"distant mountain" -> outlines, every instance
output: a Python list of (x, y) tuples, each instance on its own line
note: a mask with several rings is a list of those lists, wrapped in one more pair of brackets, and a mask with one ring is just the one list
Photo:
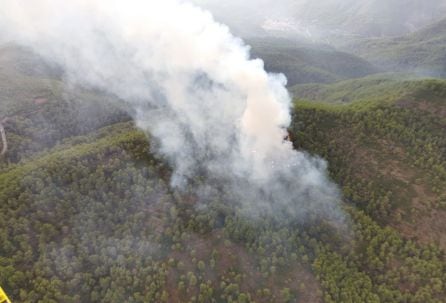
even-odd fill
[(375, 73), (379, 70), (368, 62), (362, 59), (350, 54), (338, 51), (328, 46), (308, 43), (301, 43), (290, 41), (285, 39), (269, 38), (248, 39), (247, 43), (252, 46), (252, 56), (260, 58), (264, 60), (266, 69), (271, 72), (277, 72), (284, 73), (287, 77), (289, 86), (305, 83), (329, 83), (347, 79), (362, 77)]
[(389, 70), (404, 71), (409, 71), (431, 76), (446, 77), (446, 18), (419, 31), (402, 37), (389, 39), (369, 39), (357, 41), (344, 46), (343, 49), (350, 51), (376, 64)]
[(396, 36), (408, 33), (425, 26), (442, 17), (446, 11), (446, 1), (442, 0), (347, 0), (325, 0), (315, 1), (303, 0), (298, 7), (295, 15), (297, 19), (329, 31), (336, 30), (348, 34), (357, 35), (365, 37), (375, 37)]
[(283, 0), (279, 1), (265, 0), (228, 1), (206, 0), (195, 0), (195, 3), (211, 11), (217, 20), (228, 25), (238, 36), (247, 37), (261, 33), (292, 37), (300, 36), (315, 41), (322, 41), (336, 43), (348, 39), (380, 37), (394, 37), (410, 33), (429, 25), (445, 16), (446, 12), (446, 0), (305, 0)]

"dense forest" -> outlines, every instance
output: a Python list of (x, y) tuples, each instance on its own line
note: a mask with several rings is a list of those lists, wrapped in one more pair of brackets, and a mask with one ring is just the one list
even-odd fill
[[(349, 231), (339, 230), (321, 221), (302, 224), (287, 220), (278, 221), (267, 217), (249, 220), (219, 197), (202, 207), (193, 190), (177, 192), (169, 186), (170, 168), (151, 152), (151, 138), (137, 130), (128, 116), (117, 107), (104, 108), (102, 118), (92, 115), (81, 124), (72, 118), (79, 112), (98, 112), (99, 103), (88, 101), (84, 91), (61, 96), (55, 91), (41, 91), (39, 96), (47, 100), (41, 104), (16, 102), (6, 114), (10, 117), (5, 127), (11, 148), (1, 163), (0, 180), (1, 220), (0, 284), (16, 302), (423, 302), (442, 302), (446, 295), (446, 268), (444, 228), (441, 223), (446, 215), (445, 125), (444, 104), (446, 85), (443, 81), (402, 80), (393, 82), (387, 79), (387, 86), (404, 87), (405, 94), (363, 100), (362, 94), (340, 97), (341, 102), (317, 102), (320, 95), (330, 100), (327, 94), (306, 95), (307, 87), (295, 88), (296, 98), (294, 120), (290, 133), (296, 147), (328, 159), (331, 176), (343, 189), (345, 210), (350, 216)], [(347, 82), (323, 88), (328, 90), (355, 84)]]
[[(432, 28), (446, 24), (442, 22), (403, 37), (366, 40), (366, 44), (343, 46), (357, 55), (340, 51), (331, 46), (276, 37), (251, 37), (252, 55), (264, 59), (267, 71), (286, 73), (289, 79), (288, 88), (293, 97), (292, 118), (287, 137), (295, 149), (327, 160), (329, 177), (340, 187), (345, 222), (333, 222), (315, 215), (302, 222), (290, 216), (277, 217), (266, 214), (250, 217), (233, 201), (226, 201), (230, 195), (216, 191), (204, 200), (196, 189), (206, 182), (207, 175), (196, 175), (186, 188), (171, 187), (173, 168), (160, 153), (158, 139), (137, 127), (125, 100), (88, 87), (68, 85), (59, 66), (46, 62), (29, 50), (12, 45), (0, 46), (0, 131), (5, 132), (0, 144), (0, 215), (0, 285), (14, 302), (36, 303), (125, 302), (142, 302), (333, 303), (446, 303), (446, 88), (446, 79), (425, 78), (422, 74), (400, 74), (419, 67), (435, 67), (444, 72), (442, 63), (443, 36)], [(421, 44), (423, 52), (432, 53), (432, 59), (411, 55)], [(389, 68), (395, 57), (412, 68)], [(375, 23), (356, 29), (366, 36)], [(402, 49), (415, 63), (396, 55)], [(380, 65), (373, 59), (375, 55), (388, 61)], [(396, 20), (398, 32), (409, 32)], [(364, 6), (354, 6), (359, 17)]]

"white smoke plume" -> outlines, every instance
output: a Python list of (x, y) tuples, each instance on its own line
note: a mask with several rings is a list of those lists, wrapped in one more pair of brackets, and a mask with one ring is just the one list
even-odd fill
[(322, 160), (294, 150), (291, 143), (285, 139), (290, 121), (291, 100), (285, 87), (285, 76), (266, 74), (261, 60), (249, 60), (249, 48), (232, 35), (227, 27), (214, 21), (212, 15), (190, 3), (177, 0), (37, 0), (0, 0), (0, 41), (16, 43), (31, 48), (43, 57), (56, 63), (64, 69), (67, 81), (73, 84), (101, 90), (125, 100), (134, 116), (137, 125), (159, 141), (158, 152), (168, 160), (174, 171), (172, 186), (184, 188), (197, 176), (204, 176), (207, 183), (202, 189), (220, 189), (228, 194), (228, 200), (233, 201), (249, 214), (284, 213), (303, 219), (312, 213), (338, 219), (344, 218), (339, 206), (340, 194), (338, 188), (326, 176), (326, 163)]

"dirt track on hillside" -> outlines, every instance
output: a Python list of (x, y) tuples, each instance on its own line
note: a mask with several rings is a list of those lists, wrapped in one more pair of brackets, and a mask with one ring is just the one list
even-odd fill
[(0, 157), (1, 156), (5, 155), (8, 149), (8, 147), (6, 135), (5, 129), (3, 125), (3, 122), (5, 121), (1, 121), (0, 124), (0, 135), (2, 143), (2, 149), (0, 153)]

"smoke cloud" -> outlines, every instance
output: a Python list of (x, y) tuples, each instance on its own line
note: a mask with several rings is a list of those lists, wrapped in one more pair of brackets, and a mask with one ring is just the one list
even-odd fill
[(204, 177), (199, 191), (208, 198), (218, 190), (227, 194), (226, 199), (235, 203), (250, 215), (271, 214), (287, 214), (303, 220), (312, 213), (342, 221), (343, 215), (339, 206), (340, 194), (338, 188), (327, 178), (325, 161), (293, 149), (291, 142), (285, 140), (290, 122), (291, 101), (285, 86), (285, 76), (265, 73), (262, 60), (250, 60), (249, 47), (232, 35), (227, 27), (216, 22), (210, 13), (184, 1), (168, 0), (159, 1), (151, 0), (43, 0), (30, 2), (26, 0), (0, 0), (0, 41), (14, 43), (31, 48), (46, 59), (56, 63), (64, 69), (66, 81), (74, 85), (96, 89), (115, 95), (126, 102), (138, 126), (158, 140), (157, 151), (167, 159), (174, 171), (171, 182), (173, 187), (186, 188), (198, 176)]

